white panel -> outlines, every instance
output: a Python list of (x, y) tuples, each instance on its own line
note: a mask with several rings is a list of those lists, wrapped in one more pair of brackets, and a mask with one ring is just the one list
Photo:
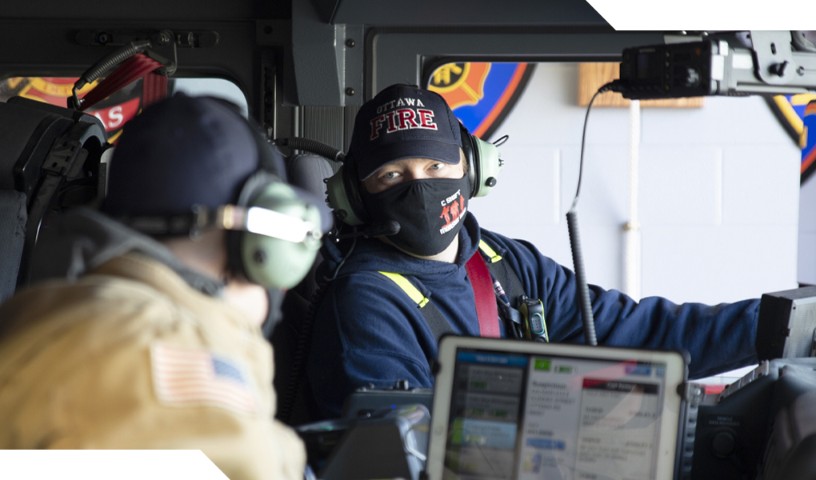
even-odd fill
[(800, 244), (798, 264), (799, 275), (797, 281), (808, 284), (816, 284), (816, 232), (800, 232), (799, 239)]
[[(805, 233), (816, 233), (816, 175), (809, 178), (802, 186), (800, 192), (800, 206), (802, 214), (800, 220), (800, 232)], [(816, 250), (816, 244), (814, 244), (814, 250)]]
[(700, 108), (644, 108), (642, 115), (642, 139), (645, 144), (672, 145), (688, 145), (692, 146), (770, 143), (782, 145), (791, 142), (787, 134), (772, 112), (766, 101), (760, 97), (704, 97), (704, 105)]
[[(486, 197), (471, 199), (470, 207), (482, 224), (502, 233), (518, 224), (556, 225), (561, 221), (560, 214), (561, 209), (560, 196), (559, 153), (555, 148), (511, 147), (504, 146), (501, 150), (501, 156), (506, 162), (500, 173), (496, 185)], [(504, 208), (496, 209), (495, 205), (500, 205)]]
[[(584, 220), (589, 223), (611, 226), (619, 226), (625, 222), (628, 208), (628, 197), (627, 192), (629, 179), (627, 174), (628, 158), (628, 145), (603, 145), (593, 144), (586, 147), (583, 176), (577, 210)], [(575, 197), (579, 174), (580, 147), (569, 147), (563, 149), (562, 162), (562, 200), (564, 207), (563, 215), (568, 211)]]
[(722, 174), (721, 152), (718, 148), (687, 146), (664, 147), (650, 146), (641, 149), (641, 179), (640, 208), (641, 220), (644, 226), (677, 225), (717, 225), (721, 222)]
[(750, 226), (737, 228), (676, 228), (672, 227), (644, 229), (643, 236), (644, 259), (643, 264), (643, 296), (659, 295), (668, 297), (675, 301), (699, 301), (707, 303), (716, 303), (758, 296), (765, 292), (796, 288), (796, 229), (794, 225), (786, 228)]
[(782, 148), (778, 145), (772, 146), (731, 146), (724, 154), (723, 216), (726, 224), (768, 224), (797, 225), (798, 219), (800, 153), (791, 143), (790, 148)]
[(798, 279), (801, 283), (816, 284), (816, 176), (811, 176), (802, 186), (800, 190), (799, 244)]

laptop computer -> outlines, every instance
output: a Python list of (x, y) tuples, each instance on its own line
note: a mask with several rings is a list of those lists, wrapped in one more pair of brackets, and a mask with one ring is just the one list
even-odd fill
[(683, 407), (680, 387), (686, 380), (687, 366), (683, 355), (679, 352), (547, 343), (475, 337), (444, 336), (440, 343), (425, 475), (430, 480), (453, 478), (472, 479), (618, 479), (635, 480), (670, 479), (676, 475), (676, 462)]

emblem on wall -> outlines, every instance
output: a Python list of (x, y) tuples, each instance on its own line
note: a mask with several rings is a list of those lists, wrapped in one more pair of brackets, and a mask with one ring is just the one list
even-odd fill
[(533, 65), (526, 63), (503, 63), (468, 62), (464, 63), (447, 63), (436, 68), (431, 74), (428, 89), (439, 93), (447, 102), (456, 115), (473, 135), (488, 140), (496, 131), (506, 117), (512, 110), (525, 88), (533, 71)]
[[(816, 104), (812, 103), (816, 100), (816, 94), (808, 93), (807, 94), (785, 95), (775, 96), (769, 99), (769, 105), (795, 143), (802, 150), (800, 174), (801, 182), (804, 183), (813, 173), (816, 169)], [(815, 133), (808, 136), (808, 130)]]
[(810, 175), (816, 168), (816, 99), (810, 101), (804, 109), (803, 120), (803, 131), (802, 136), (804, 143), (802, 154), (802, 170), (806, 175)]

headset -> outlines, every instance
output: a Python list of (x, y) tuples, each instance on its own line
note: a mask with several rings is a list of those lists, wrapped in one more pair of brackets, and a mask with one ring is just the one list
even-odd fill
[(304, 199), (289, 185), (272, 173), (260, 172), (253, 175), (245, 182), (235, 207), (225, 206), (217, 210), (225, 213), (216, 220), (219, 227), (227, 231), (226, 239), (228, 256), (227, 267), (230, 273), (246, 278), (250, 281), (268, 288), (288, 289), (295, 286), (306, 276), (313, 264), (320, 248), (322, 232), (320, 208), (314, 203)]
[(329, 226), (323, 225), (318, 198), (313, 200), (299, 193), (275, 173), (286, 174), (280, 153), (267, 140), (259, 128), (236, 112), (236, 117), (241, 118), (248, 125), (256, 142), (261, 170), (251, 175), (243, 184), (235, 204), (223, 205), (215, 209), (193, 206), (191, 213), (165, 216), (136, 216), (118, 219), (137, 231), (154, 236), (188, 235), (194, 237), (204, 230), (219, 229), (226, 231), (227, 267), (229, 273), (267, 288), (288, 289), (295, 286), (307, 275), (315, 260), (320, 247), (322, 234)]
[[(468, 132), (461, 122), (459, 124), (462, 142), (461, 146), (467, 166), (467, 173), (471, 188), (471, 198), (486, 196), (497, 183), (497, 177), (503, 163), (496, 145), (482, 140)], [(328, 203), (343, 223), (353, 226), (364, 225), (369, 221), (360, 193), (360, 187), (355, 163), (346, 163), (332, 176), (326, 180)]]
[(232, 274), (241, 276), (266, 288), (288, 289), (297, 285), (308, 273), (314, 263), (321, 245), (322, 232), (328, 229), (329, 225), (322, 225), (321, 207), (322, 199), (313, 199), (298, 193), (286, 180), (286, 171), (282, 153), (271, 143), (258, 125), (250, 119), (245, 118), (236, 111), (237, 116), (243, 120), (251, 132), (259, 155), (260, 171), (250, 176), (244, 184), (238, 197), (237, 207), (245, 212), (240, 218), (243, 222), (222, 225), (227, 232), (226, 239), (228, 256), (227, 267)]

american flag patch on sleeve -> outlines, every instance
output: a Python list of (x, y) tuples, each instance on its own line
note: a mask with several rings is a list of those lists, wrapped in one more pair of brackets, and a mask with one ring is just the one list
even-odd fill
[(154, 386), (159, 401), (164, 404), (181, 406), (206, 405), (247, 413), (256, 413), (258, 409), (258, 398), (252, 382), (245, 369), (236, 361), (213, 353), (206, 349), (200, 348), (179, 347), (160, 344), (151, 346), (151, 358)]

